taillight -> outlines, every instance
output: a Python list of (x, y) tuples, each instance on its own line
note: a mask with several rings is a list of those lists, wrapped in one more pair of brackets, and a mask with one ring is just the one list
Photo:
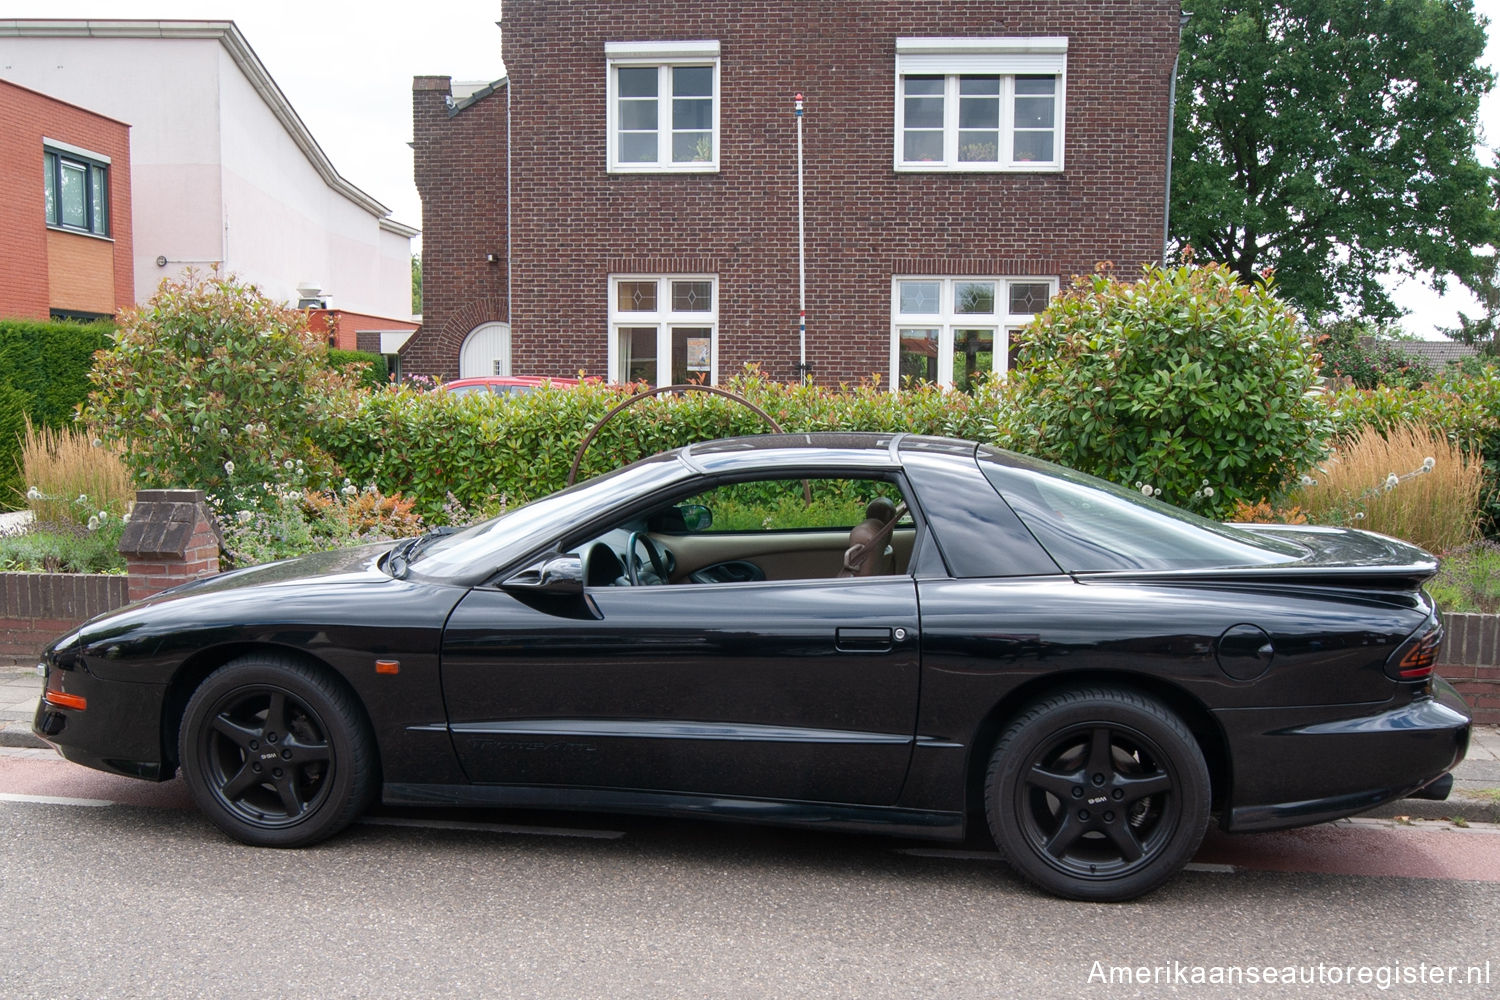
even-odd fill
[(1434, 621), (1408, 639), (1391, 655), (1385, 666), (1385, 672), (1391, 679), (1406, 682), (1426, 681), (1433, 673), (1443, 635), (1441, 624)]

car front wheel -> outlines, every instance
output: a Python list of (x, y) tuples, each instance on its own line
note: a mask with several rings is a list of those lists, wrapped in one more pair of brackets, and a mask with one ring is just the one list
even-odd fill
[(1032, 705), (1005, 730), (991, 757), (985, 787), (987, 817), (996, 844), (1016, 870), (1044, 889), (1062, 897), (1103, 902), (1131, 900), (1158, 887), (1191, 860), (1205, 833), (1210, 803), (1210, 782), (1203, 756), (1192, 734), (1176, 715), (1156, 700), (1131, 691), (1104, 688), (1059, 692)]
[(211, 674), (197, 689), (187, 705), (179, 735), (179, 754), (185, 779), (198, 806), (228, 835), (253, 846), (294, 847), (315, 843), (343, 829), (369, 804), (376, 786), (373, 740), (358, 701), (332, 676), (300, 661), (269, 655), (252, 655), (232, 661)]

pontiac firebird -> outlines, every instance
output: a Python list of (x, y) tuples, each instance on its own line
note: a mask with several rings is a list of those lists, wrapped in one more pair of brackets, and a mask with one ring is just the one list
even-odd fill
[(825, 434), (728, 438), (657, 455), (467, 528), (223, 573), (92, 620), (45, 650), (46, 683), (33, 728), (71, 761), (159, 782), (182, 772), (198, 806), (229, 835), (251, 845), (297, 847), (334, 835), (373, 803), (514, 807), (689, 815), (956, 840), (984, 826), (1014, 868), (1045, 890), (1071, 898), (1124, 901), (1156, 888), (1191, 859), (1211, 818), (1231, 833), (1321, 823), (1416, 793), (1441, 798), (1467, 745), (1470, 719), (1461, 697), (1435, 674), (1441, 619), (1421, 585), (1437, 568), (1427, 552), (1379, 535), (1341, 528), (1219, 524), (1054, 465), (970, 442), (905, 435)]

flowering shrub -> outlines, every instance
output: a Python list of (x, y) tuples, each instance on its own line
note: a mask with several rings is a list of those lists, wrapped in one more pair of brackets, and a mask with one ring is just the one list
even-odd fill
[(385, 495), (373, 486), (358, 488), (347, 478), (338, 490), (318, 490), (309, 486), (307, 469), (301, 461), (286, 460), (270, 481), (239, 484), (236, 465), (231, 461), (224, 464), (228, 487), (207, 497), (221, 529), (229, 561), (238, 566), (253, 565), (308, 553), (419, 534), (424, 527), (410, 500)]
[(336, 473), (334, 463), (312, 441), (318, 425), (338, 418), (340, 399), (354, 391), (348, 379), (324, 364), (322, 343), (307, 330), (305, 314), (273, 303), (252, 286), (216, 273), (211, 277), (165, 282), (147, 304), (121, 312), (111, 348), (99, 353), (90, 379), (95, 387), (83, 412), (86, 420), (101, 429), (105, 438), (126, 444), (125, 457), (140, 487), (192, 487), (217, 492), (227, 484), (226, 462), (238, 466), (242, 482), (271, 481), (273, 470), (289, 460), (302, 460), (310, 475), (322, 480)]
[(0, 571), (87, 573), (119, 573), (125, 571), (125, 560), (118, 550), (119, 540), (129, 519), (128, 511), (113, 509), (117, 504), (80, 494), (72, 498), (45, 495), (34, 485), (27, 491), (28, 502), (47, 513), (49, 520), (34, 520), (20, 533), (0, 538)]
[(1020, 368), (1006, 388), (996, 426), (1001, 444), (1118, 482), (1150, 484), (1165, 500), (1223, 517), (1238, 503), (1276, 495), (1323, 455), (1330, 427), (1323, 403), (1311, 392), (1317, 383), (1318, 354), (1305, 338), (1297, 315), (1275, 295), (1269, 281), (1247, 288), (1224, 266), (1147, 267), (1137, 283), (1119, 282), (1107, 267), (1075, 281), (1034, 323), (1021, 349)]

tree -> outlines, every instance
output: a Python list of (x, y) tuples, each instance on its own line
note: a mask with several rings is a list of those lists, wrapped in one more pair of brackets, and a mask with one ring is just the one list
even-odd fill
[(1191, 17), (1184, 28), (1175, 115), (1170, 235), (1205, 258), (1226, 264), (1246, 283), (1273, 268), (1281, 293), (1314, 317), (1341, 307), (1381, 321), (1398, 315), (1379, 279), (1388, 272), (1430, 274), (1440, 289), (1449, 276), (1473, 283), (1481, 263), (1473, 248), (1500, 242), (1500, 217), (1489, 187), (1496, 172), (1475, 158), (1478, 102), (1494, 86), (1493, 74), (1479, 65), (1487, 35), (1468, 0), (1189, 0)]
[(411, 258), (411, 277), (412, 285), (411, 289), (412, 311), (413, 316), (422, 314), (422, 260), (420, 254), (413, 254)]
[(1459, 326), (1452, 328), (1443, 328), (1440, 332), (1456, 341), (1476, 347), (1481, 354), (1495, 355), (1500, 353), (1500, 301), (1500, 253), (1480, 259), (1477, 280), (1469, 282), (1477, 297), (1484, 312), (1472, 319), (1461, 311), (1458, 315)]

